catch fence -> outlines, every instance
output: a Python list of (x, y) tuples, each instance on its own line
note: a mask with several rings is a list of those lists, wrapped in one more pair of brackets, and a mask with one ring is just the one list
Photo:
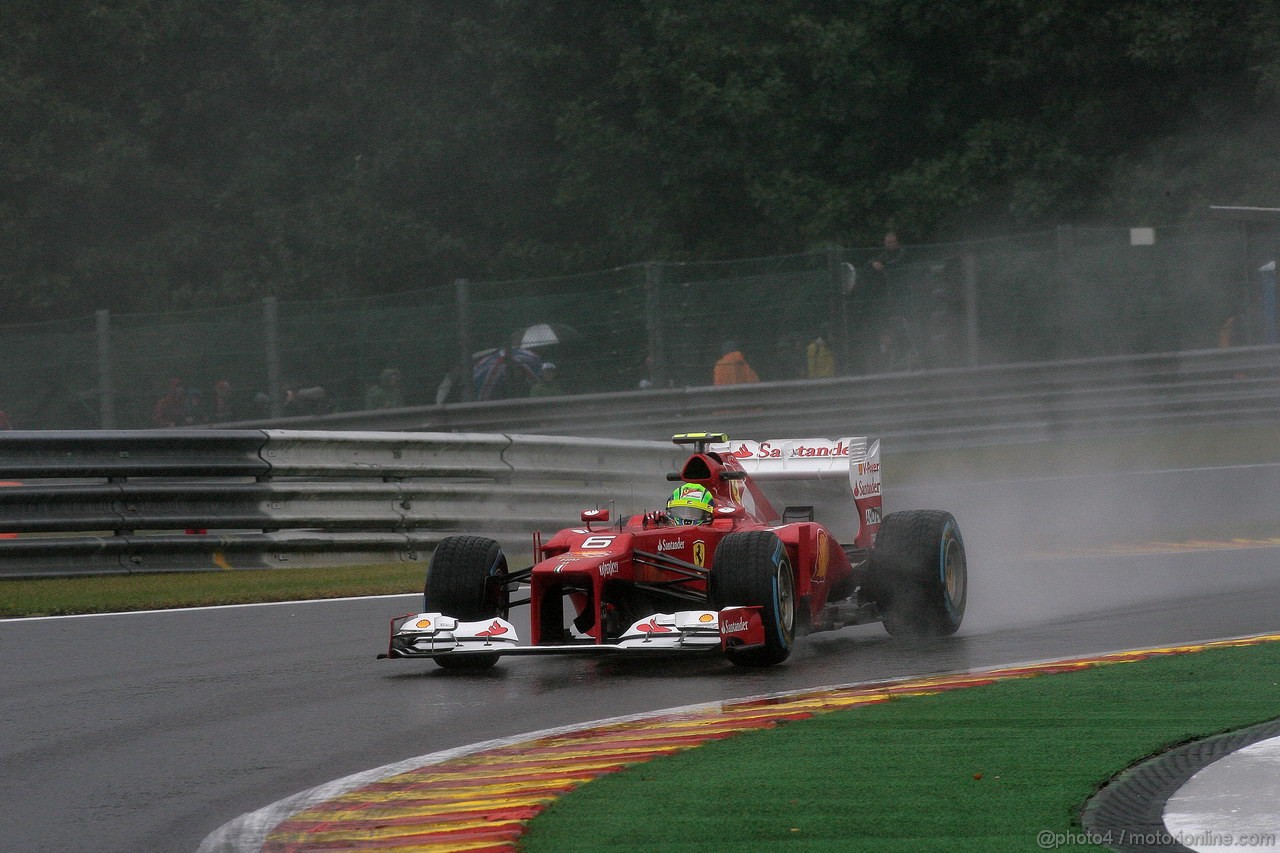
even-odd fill
[[(836, 377), (1184, 350), (1275, 342), (1274, 301), (1268, 310), (1262, 264), (1275, 258), (1268, 245), (1248, 238), (1239, 223), (1211, 221), (1195, 226), (1155, 229), (1153, 243), (1127, 229), (1065, 228), (976, 242), (905, 246), (896, 258), (877, 248), (832, 248), (793, 255), (713, 262), (655, 262), (572, 276), (525, 280), (453, 283), (390, 295), (305, 301), (276, 301), (162, 314), (108, 314), (48, 323), (0, 327), (0, 407), (15, 427), (31, 429), (141, 428), (162, 425), (153, 415), (172, 378), (184, 385), (173, 426), (359, 411), (375, 404), (367, 394), (389, 368), (399, 373), (399, 384), (381, 397), (402, 406), (528, 396), (545, 362), (558, 365), (555, 391), (577, 394), (708, 385), (725, 343), (732, 340), (765, 382), (809, 377), (805, 346), (821, 334), (834, 356)], [(519, 347), (529, 329), (536, 340)]]

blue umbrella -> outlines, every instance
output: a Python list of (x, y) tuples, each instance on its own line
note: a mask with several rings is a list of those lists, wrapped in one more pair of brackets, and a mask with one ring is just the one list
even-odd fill
[(473, 381), (477, 400), (501, 399), (510, 395), (513, 383), (518, 382), (532, 383), (538, 380), (538, 371), (544, 359), (533, 351), (521, 348), (508, 348), (504, 347), (479, 354), (473, 364)]

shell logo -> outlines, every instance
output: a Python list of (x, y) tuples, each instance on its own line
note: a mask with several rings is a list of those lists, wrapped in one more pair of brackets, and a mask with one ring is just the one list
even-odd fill
[(715, 616), (710, 613), (704, 613), (699, 616), (698, 621), (701, 623), (709, 623), (715, 621)]
[(414, 627), (424, 629), (428, 629), (432, 627), (432, 622), (428, 619), (421, 619), (415, 623)]

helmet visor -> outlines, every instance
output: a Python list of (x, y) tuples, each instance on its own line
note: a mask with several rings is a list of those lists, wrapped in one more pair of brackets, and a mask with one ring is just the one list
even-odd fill
[(682, 506), (678, 506), (669, 508), (669, 513), (683, 524), (698, 524), (703, 523), (710, 518), (710, 513), (703, 509), (694, 507)]

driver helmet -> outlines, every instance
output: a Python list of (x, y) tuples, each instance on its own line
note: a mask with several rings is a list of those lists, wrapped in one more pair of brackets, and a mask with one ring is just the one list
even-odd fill
[(687, 483), (675, 488), (667, 504), (668, 515), (680, 525), (694, 525), (708, 522), (712, 516), (713, 501), (710, 492), (701, 485)]

